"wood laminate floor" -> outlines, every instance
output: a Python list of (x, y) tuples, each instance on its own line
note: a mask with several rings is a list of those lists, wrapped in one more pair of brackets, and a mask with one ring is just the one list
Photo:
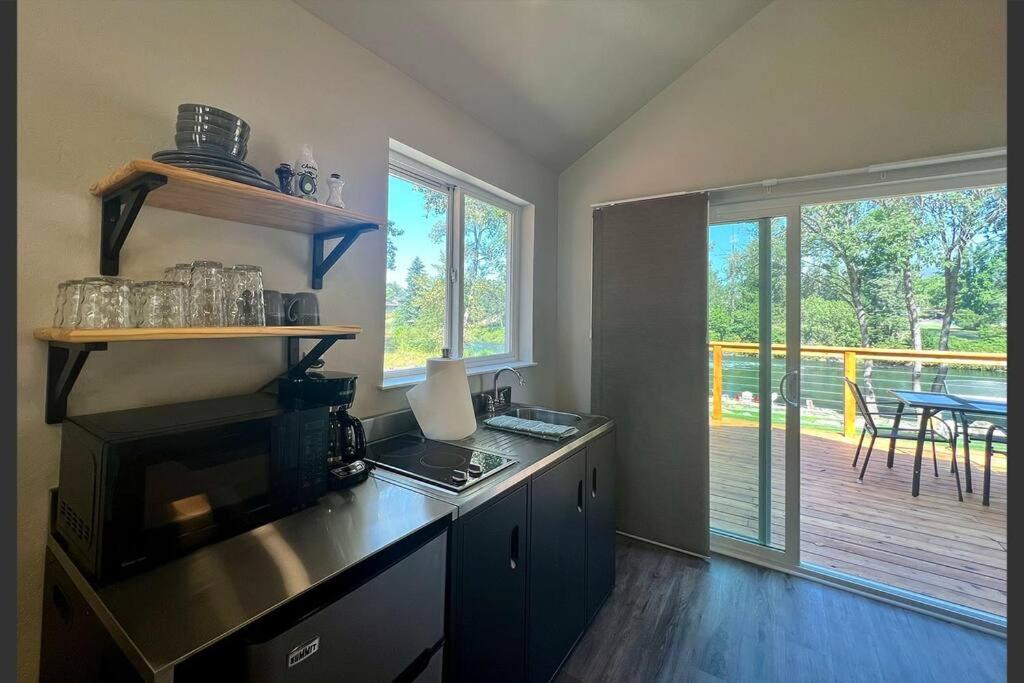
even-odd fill
[(1006, 680), (1006, 640), (837, 589), (718, 555), (708, 562), (619, 536), (616, 588), (555, 679), (561, 683), (608, 681), (749, 682), (941, 682), (971, 683)]

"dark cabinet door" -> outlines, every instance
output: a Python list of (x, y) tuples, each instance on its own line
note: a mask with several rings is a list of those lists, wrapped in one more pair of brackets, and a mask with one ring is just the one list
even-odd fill
[(548, 681), (552, 676), (583, 630), (586, 604), (585, 598), (586, 482), (586, 450), (581, 450), (556, 466), (535, 477), (531, 484), (530, 587), (529, 610), (529, 677), (531, 681)]
[(614, 587), (615, 573), (615, 433), (611, 432), (587, 445), (587, 570), (586, 574), (587, 594), (587, 621), (592, 620)]
[(460, 606), (457, 612), (456, 643), (454, 658), (455, 680), (521, 681), (525, 679), (526, 653), (526, 637), (528, 489), (525, 485), (495, 503), (466, 517), (462, 522), (462, 552)]

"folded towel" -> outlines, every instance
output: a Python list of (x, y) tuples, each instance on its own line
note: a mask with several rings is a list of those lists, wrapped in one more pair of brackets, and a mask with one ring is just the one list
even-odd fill
[(508, 416), (496, 416), (487, 419), (483, 422), (488, 426), (500, 430), (524, 434), (550, 440), (557, 441), (578, 433), (577, 427), (556, 425), (534, 420), (530, 420)]

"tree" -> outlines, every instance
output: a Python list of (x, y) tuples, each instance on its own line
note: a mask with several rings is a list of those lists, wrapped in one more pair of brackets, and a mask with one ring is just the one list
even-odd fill
[[(874, 224), (869, 228), (869, 232), (883, 236), (874, 247), (876, 257), (883, 260), (883, 267), (898, 274), (899, 289), (902, 297), (910, 339), (911, 349), (922, 350), (922, 337), (920, 311), (915, 290), (919, 271), (930, 263), (925, 249), (928, 232), (913, 204), (919, 198), (895, 197), (878, 200), (864, 220)], [(913, 362), (912, 377), (913, 389), (919, 391), (922, 366), (920, 359)]]
[(922, 219), (932, 227), (941, 260), (945, 298), (938, 342), (939, 350), (948, 350), (950, 333), (962, 284), (960, 276), (966, 253), (976, 239), (992, 232), (1005, 232), (1007, 216), (1007, 202), (1006, 187), (937, 193), (918, 197)]
[(394, 270), (396, 266), (397, 246), (394, 239), (403, 235), (406, 231), (397, 227), (394, 221), (390, 220), (387, 223), (386, 260), (386, 270)]
[[(998, 188), (972, 189), (954, 192), (945, 192), (919, 196), (917, 202), (922, 220), (931, 227), (941, 260), (944, 290), (944, 298), (938, 342), (938, 349), (944, 351), (949, 349), (949, 339), (956, 312), (958, 298), (963, 284), (961, 277), (965, 256), (977, 239), (996, 233), (1005, 233), (1007, 218), (1007, 196), (1005, 186)], [(948, 372), (948, 365), (941, 365), (933, 384), (933, 388), (938, 388)]]

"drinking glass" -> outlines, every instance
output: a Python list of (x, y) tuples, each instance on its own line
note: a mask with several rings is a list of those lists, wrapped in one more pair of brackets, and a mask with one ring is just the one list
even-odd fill
[(193, 265), (190, 263), (179, 263), (164, 270), (164, 281), (175, 281), (184, 283), (187, 288), (190, 283)]
[(225, 289), (227, 324), (233, 326), (262, 326), (266, 324), (263, 290), (262, 270), (259, 266), (240, 264), (225, 270)]
[(148, 281), (137, 284), (136, 293), (136, 323), (138, 327), (164, 328), (185, 326), (185, 298), (186, 288), (184, 283), (175, 281)]
[[(81, 306), (83, 282), (82, 280), (69, 280), (64, 283), (63, 299), (60, 302), (61, 308), (59, 326), (65, 328), (74, 328), (79, 326), (80, 306)], [(58, 324), (55, 318), (55, 325)]]
[(223, 326), (225, 322), (224, 287), (223, 266), (220, 262), (212, 261), (195, 261), (192, 265), (189, 293), (189, 321), (192, 326), (199, 327), (210, 327)]
[(57, 328), (62, 327), (63, 314), (63, 310), (66, 298), (66, 292), (68, 284), (68, 280), (58, 284), (55, 308), (53, 319), (52, 326)]
[(120, 328), (132, 326), (131, 305), (131, 281), (125, 278), (109, 277), (89, 277), (82, 280), (82, 292), (79, 313), (78, 328)]

